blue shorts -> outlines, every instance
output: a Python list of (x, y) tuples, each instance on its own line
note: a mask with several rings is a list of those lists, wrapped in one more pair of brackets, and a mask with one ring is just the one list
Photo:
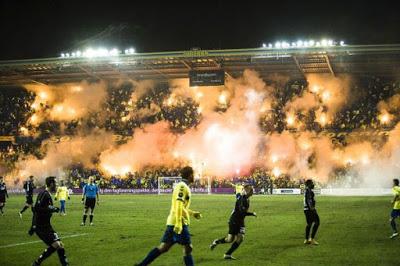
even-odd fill
[(161, 242), (174, 244), (177, 243), (183, 245), (187, 245), (191, 244), (191, 239), (188, 226), (187, 225), (183, 225), (183, 226), (181, 234), (176, 234), (173, 229), (174, 229), (174, 226), (172, 225), (167, 225), (166, 231), (165, 232), (161, 240)]
[(394, 218), (400, 217), (400, 209), (393, 209), (391, 212), (391, 217)]

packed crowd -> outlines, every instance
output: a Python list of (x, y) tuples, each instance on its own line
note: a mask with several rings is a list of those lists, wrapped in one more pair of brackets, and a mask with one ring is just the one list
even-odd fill
[[(102, 172), (96, 169), (86, 169), (80, 166), (76, 166), (73, 170), (68, 171), (63, 178), (67, 180), (67, 183), (70, 188), (82, 188), (86, 184), (89, 177), (93, 176), (100, 188), (107, 188), (114, 189), (118, 188), (129, 189), (157, 189), (159, 184), (158, 182), (160, 177), (166, 178), (160, 184), (161, 188), (171, 188), (175, 181), (172, 179), (168, 179), (168, 177), (175, 177), (179, 176), (179, 168), (174, 169), (162, 168), (147, 169), (143, 171), (124, 174), (126, 175), (114, 175), (110, 177), (106, 177)], [(228, 178), (219, 178), (215, 176), (210, 176), (210, 186), (213, 188), (232, 188), (233, 185), (245, 183), (250, 184), (256, 188), (267, 190), (271, 188), (299, 188), (304, 183), (304, 179), (293, 180), (287, 175), (282, 175), (276, 178), (271, 176), (268, 170), (257, 168), (252, 171), (252, 174), (244, 175), (239, 175)], [(209, 184), (209, 178), (204, 176), (195, 180), (192, 187), (199, 188), (207, 188)]]
[[(83, 118), (72, 120), (65, 122), (46, 120), (36, 125), (28, 123), (29, 119), (36, 111), (31, 107), (36, 94), (21, 88), (10, 88), (0, 90), (0, 134), (4, 136), (15, 136), (15, 142), (0, 142), (0, 156), (2, 167), (8, 169), (12, 168), (21, 155), (31, 155), (42, 158), (46, 152), (41, 144), (45, 140), (58, 135), (73, 135), (77, 133), (79, 128), (83, 126), (90, 128), (101, 128), (118, 135), (131, 136), (136, 129), (160, 121), (167, 121), (172, 131), (178, 133), (197, 126), (202, 118), (198, 103), (193, 98), (181, 98), (172, 104), (166, 104), (171, 94), (171, 90), (168, 84), (162, 83), (149, 90), (138, 99), (132, 101), (132, 93), (136, 90), (132, 83), (124, 83), (116, 87), (109, 87), (107, 98), (100, 111), (91, 113)], [(303, 121), (307, 130), (319, 132), (323, 130), (335, 132), (350, 132), (360, 129), (382, 129), (395, 124), (385, 125), (379, 124), (377, 106), (380, 101), (387, 99), (400, 91), (400, 84), (392, 81), (374, 77), (369, 77), (359, 81), (357, 87), (361, 94), (353, 102), (346, 104), (344, 109), (340, 110), (330, 124), (323, 128), (315, 121), (315, 110), (311, 109), (307, 114), (297, 114), (299, 119)], [(277, 90), (275, 96), (277, 100), (270, 111), (261, 116), (259, 123), (260, 127), (265, 133), (278, 132), (288, 129), (284, 110), (285, 104), (296, 96), (300, 96), (307, 87), (306, 80), (291, 80)], [(98, 171), (93, 173), (79, 172), (76, 167), (71, 166), (69, 175), (74, 187), (89, 175), (96, 175), (102, 187), (142, 187), (151, 188), (155, 186), (158, 176), (173, 176), (177, 171), (168, 172), (157, 169), (151, 172), (135, 173), (130, 174), (126, 177), (112, 177), (102, 178), (102, 174)], [(256, 170), (252, 175), (243, 178), (257, 186), (270, 182), (270, 178), (267, 172), (261, 176)], [(284, 176), (274, 179), (274, 185), (278, 187), (292, 187), (299, 186), (299, 182)], [(215, 180), (215, 186), (226, 186), (227, 180), (219, 181)], [(24, 129), (32, 133), (28, 136), (24, 133)], [(217, 112), (223, 112), (227, 109), (221, 108)], [(279, 84), (269, 84), (275, 86)]]

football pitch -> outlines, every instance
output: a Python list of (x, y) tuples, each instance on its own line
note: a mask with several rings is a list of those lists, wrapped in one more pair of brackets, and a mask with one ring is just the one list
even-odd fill
[[(196, 265), (400, 265), (399, 255), (400, 239), (390, 240), (391, 230), (388, 220), (391, 208), (390, 197), (348, 197), (316, 196), (317, 208), (321, 221), (317, 238), (320, 246), (307, 246), (303, 245), (305, 221), (303, 210), (302, 196), (252, 196), (249, 211), (257, 211), (258, 218), (246, 217), (246, 234), (244, 242), (233, 255), (239, 260), (226, 262), (222, 259), (224, 252), (229, 248), (229, 244), (219, 245), (213, 252), (208, 249), (213, 239), (223, 237), (228, 231), (227, 221), (235, 201), (234, 195), (193, 195), (191, 209), (200, 211), (204, 218), (198, 221), (192, 218), (190, 229), (194, 248), (193, 254)], [(67, 216), (53, 215), (52, 223), (65, 245), (67, 255), (71, 265), (91, 266), (132, 265), (140, 260), (154, 247), (158, 245), (165, 229), (165, 224), (170, 208), (171, 195), (100, 195), (100, 205), (95, 208), (94, 226), (80, 227), (83, 207), (80, 201), (80, 196), (72, 196), (71, 201), (67, 201)], [(0, 265), (30, 265), (43, 251), (45, 246), (36, 235), (31, 237), (27, 234), (31, 221), (31, 211), (27, 209), (21, 221), (17, 213), (23, 205), (25, 197), (11, 195), (7, 202), (4, 216), (0, 216)], [(167, 253), (158, 258), (152, 265), (183, 265), (182, 248), (177, 244)], [(58, 257), (55, 253), (41, 265), (59, 265)]]

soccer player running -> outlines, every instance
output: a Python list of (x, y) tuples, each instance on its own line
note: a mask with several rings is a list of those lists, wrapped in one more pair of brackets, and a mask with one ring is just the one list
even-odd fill
[(60, 203), (60, 215), (66, 216), (66, 206), (65, 208), (66, 203), (66, 199), (70, 200), (69, 191), (68, 193), (68, 188), (64, 185), (64, 181), (62, 181), (61, 180), (60, 185), (57, 189), (56, 195), (55, 196), (55, 200), (59, 199)]
[(63, 266), (69, 265), (65, 252), (64, 246), (57, 234), (52, 227), (50, 222), (52, 213), (59, 211), (59, 208), (53, 206), (53, 203), (50, 192), (54, 193), (56, 190), (56, 184), (55, 177), (47, 177), (45, 181), (46, 185), (46, 190), (39, 193), (37, 197), (36, 202), (33, 208), (33, 213), (32, 226), (28, 233), (31, 235), (35, 234), (48, 246), (45, 250), (32, 264), (32, 266), (40, 265), (43, 261), (57, 251), (60, 262)]
[(224, 259), (229, 259), (233, 260), (237, 259), (233, 257), (232, 254), (240, 245), (244, 239), (245, 231), (245, 225), (244, 221), (246, 216), (252, 216), (256, 217), (256, 212), (248, 212), (250, 204), (249, 198), (253, 195), (253, 187), (248, 184), (244, 184), (241, 193), (237, 194), (236, 199), (235, 207), (231, 214), (229, 221), (229, 230), (227, 236), (219, 239), (215, 239), (210, 246), (211, 251), (212, 249), (213, 251), (218, 244), (232, 243), (230, 248), (224, 255)]
[(22, 219), (22, 213), (25, 212), (30, 206), (32, 209), (33, 201), (33, 192), (35, 188), (34, 183), (33, 184), (34, 177), (33, 176), (29, 176), (29, 179), (25, 182), (23, 187), (25, 191), (26, 197), (26, 201), (25, 205), (19, 213), (20, 218)]
[(399, 179), (393, 179), (393, 185), (392, 192), (393, 190), (394, 197), (392, 201), (393, 208), (391, 212), (391, 215), (390, 222), (393, 232), (393, 234), (389, 237), (392, 239), (398, 236), (397, 226), (395, 220), (396, 218), (400, 217), (400, 194)]
[(93, 220), (94, 210), (96, 203), (96, 198), (97, 200), (97, 204), (99, 204), (99, 191), (97, 186), (94, 182), (94, 177), (90, 175), (89, 179), (89, 183), (84, 186), (83, 190), (82, 199), (82, 204), (83, 202), (85, 206), (84, 209), (83, 220), (81, 224), (81, 226), (85, 226), (88, 214), (89, 214), (90, 220), (90, 226), (93, 226)]
[(193, 169), (190, 167), (184, 167), (181, 171), (181, 176), (183, 180), (176, 185), (173, 191), (171, 209), (167, 221), (167, 227), (160, 245), (150, 251), (143, 261), (134, 265), (141, 266), (148, 265), (159, 256), (169, 250), (173, 245), (177, 243), (183, 246), (185, 256), (183, 257), (185, 265), (190, 266), (194, 265), (194, 261), (191, 254), (192, 250), (191, 240), (189, 230), (190, 219), (189, 216), (192, 216), (197, 219), (201, 218), (200, 212), (194, 211), (189, 209), (191, 201), (191, 192), (189, 186), (187, 186), (193, 182)]
[[(309, 179), (305, 182), (304, 205), (304, 211), (306, 219), (307, 224), (305, 230), (305, 237), (304, 244), (309, 244), (316, 245), (320, 244), (315, 240), (315, 238), (320, 222), (320, 220), (317, 211), (315, 207), (316, 206), (316, 202), (314, 198), (314, 194), (313, 189), (314, 189), (314, 185), (313, 180)], [(310, 235), (311, 227), (312, 228), (311, 237)]]
[(9, 197), (7, 191), (6, 185), (3, 181), (3, 177), (1, 175), (0, 177), (0, 209), (1, 215), (5, 215), (4, 214), (3, 208), (5, 207), (6, 200), (6, 196), (7, 198)]

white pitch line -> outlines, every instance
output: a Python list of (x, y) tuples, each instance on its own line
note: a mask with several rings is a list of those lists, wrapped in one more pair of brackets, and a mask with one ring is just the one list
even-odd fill
[[(18, 246), (30, 244), (42, 242), (43, 241), (39, 240), (37, 241), (33, 241), (20, 243), (12, 244), (1, 246), (0, 245), (0, 249), (2, 248), (6, 248)], [(62, 237), (62, 239), (69, 238), (71, 238), (81, 236), (89, 234), (87, 233), (82, 233), (84, 234), (79, 234), (69, 235)]]

